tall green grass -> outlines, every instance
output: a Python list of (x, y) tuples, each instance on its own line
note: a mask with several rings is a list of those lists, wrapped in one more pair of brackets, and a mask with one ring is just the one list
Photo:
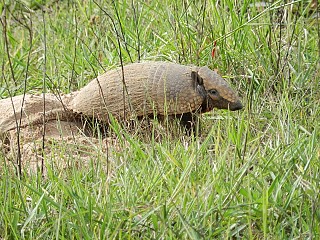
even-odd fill
[[(108, 139), (107, 151), (102, 150), (106, 143), (102, 141), (95, 147), (91, 158), (84, 164), (76, 155), (68, 154), (69, 148), (63, 145), (55, 150), (61, 157), (45, 156), (47, 175), (44, 179), (41, 174), (23, 175), (20, 180), (11, 170), (12, 161), (8, 161), (4, 153), (0, 154), (1, 167), (0, 180), (0, 238), (9, 239), (104, 239), (108, 238), (125, 239), (222, 239), (233, 238), (256, 239), (317, 239), (320, 235), (319, 190), (320, 186), (319, 109), (320, 50), (319, 16), (307, 1), (275, 2), (264, 8), (259, 7), (258, 1), (156, 1), (4, 1), (0, 3), (2, 25), (0, 43), (1, 67), (0, 98), (26, 93), (38, 93), (42, 91), (67, 93), (81, 88), (97, 75), (120, 64), (148, 60), (165, 60), (184, 64), (207, 65), (212, 69), (217, 68), (243, 98), (245, 109), (239, 112), (216, 110), (203, 116), (201, 122), (203, 134), (198, 138), (188, 137), (182, 134), (168, 135), (157, 128), (148, 135), (141, 137), (140, 132), (129, 132), (115, 122), (111, 129), (113, 140)], [(216, 40), (217, 49), (214, 59), (210, 54)], [(155, 138), (159, 130), (162, 138)]]

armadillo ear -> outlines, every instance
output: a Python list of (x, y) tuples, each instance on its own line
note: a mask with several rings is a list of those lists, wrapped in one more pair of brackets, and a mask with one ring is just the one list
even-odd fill
[(196, 82), (200, 85), (203, 85), (203, 80), (199, 75), (197, 71), (192, 71), (191, 74), (191, 76), (194, 82)]

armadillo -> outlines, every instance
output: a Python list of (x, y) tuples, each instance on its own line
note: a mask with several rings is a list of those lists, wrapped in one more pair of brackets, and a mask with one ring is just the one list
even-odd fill
[[(53, 121), (58, 120), (72, 122), (80, 115), (96, 118), (101, 121), (107, 123), (109, 113), (120, 120), (136, 117), (155, 115), (166, 116), (164, 115), (179, 117), (187, 128), (191, 128), (193, 123), (193, 113), (204, 113), (216, 108), (228, 109), (234, 111), (242, 108), (242, 104), (236, 93), (232, 90), (226, 81), (218, 74), (207, 67), (186, 66), (167, 62), (147, 62), (131, 64), (120, 68), (109, 71), (93, 80), (86, 86), (79, 91), (62, 97), (59, 101), (54, 94), (46, 94), (45, 100), (46, 112), (46, 121)], [(6, 132), (16, 128), (16, 120), (21, 122), (20, 127), (42, 124), (43, 118), (43, 96), (22, 95), (16, 97), (0, 100), (0, 136)]]
[(81, 89), (69, 103), (68, 108), (83, 115), (96, 118), (103, 122), (108, 122), (110, 112), (116, 119), (129, 119), (136, 117), (155, 115), (166, 116), (164, 115), (182, 117), (184, 123), (191, 121), (191, 114), (196, 112), (205, 113), (215, 108), (226, 109), (233, 111), (242, 109), (243, 105), (236, 93), (222, 77), (216, 72), (211, 70), (206, 66), (202, 67), (188, 66), (167, 62), (146, 62), (142, 63), (134, 63), (107, 72), (91, 81), (88, 85)]

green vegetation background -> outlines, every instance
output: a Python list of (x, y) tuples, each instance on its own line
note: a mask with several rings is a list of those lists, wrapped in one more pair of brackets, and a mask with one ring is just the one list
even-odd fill
[[(1, 20), (0, 54), (1, 58), (0, 98), (22, 94), (60, 91), (66, 93), (80, 89), (96, 76), (113, 67), (132, 62), (151, 60), (164, 60), (184, 64), (207, 65), (212, 69), (217, 69), (239, 93), (246, 107), (240, 113), (217, 110), (202, 117), (205, 135), (197, 139), (180, 136), (164, 138), (160, 141), (144, 141), (115, 127), (118, 144), (110, 147), (108, 154), (91, 160), (88, 168), (75, 165), (67, 153), (62, 153), (61, 161), (68, 161), (68, 167), (63, 169), (48, 164), (48, 176), (43, 180), (40, 175), (24, 176), (20, 180), (6, 168), (12, 163), (0, 152), (1, 169), (0, 178), (0, 239), (108, 239), (192, 239), (235, 238), (256, 239), (316, 239), (320, 237), (320, 208), (319, 191), (320, 187), (319, 110), (320, 48), (319, 11), (314, 5), (315, 1), (276, 1), (266, 6), (264, 2), (246, 0), (194, 1), (66, 1), (13, 1), (5, 0), (0, 2)], [(211, 55), (215, 40), (217, 44), (214, 59)], [(105, 167), (111, 160), (113, 167), (105, 172)]]

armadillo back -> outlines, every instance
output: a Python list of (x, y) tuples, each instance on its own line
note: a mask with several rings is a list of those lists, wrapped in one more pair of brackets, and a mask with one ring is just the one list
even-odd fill
[(79, 91), (79, 92), (71, 102), (69, 107), (74, 111), (89, 116), (93, 116), (103, 121), (107, 121), (109, 113), (113, 114), (116, 118), (121, 119), (125, 118), (128, 119), (134, 116), (141, 116), (155, 113), (158, 114), (177, 114), (191, 111), (200, 106), (203, 100), (195, 90), (194, 82), (191, 77), (191, 67), (189, 67), (177, 64), (164, 62), (147, 62), (143, 63), (137, 63), (124, 66), (124, 77), (125, 87), (124, 87), (121, 68), (109, 71), (93, 80), (85, 87)]

